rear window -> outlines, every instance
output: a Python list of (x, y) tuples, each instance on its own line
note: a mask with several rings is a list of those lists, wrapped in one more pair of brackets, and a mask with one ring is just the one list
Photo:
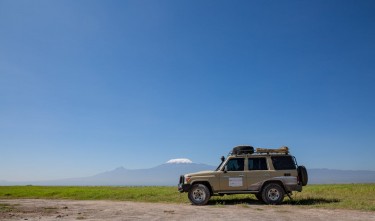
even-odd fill
[(277, 170), (291, 170), (296, 169), (296, 165), (294, 159), (293, 160), (292, 156), (273, 156), (275, 157), (271, 157), (273, 165), (276, 171)]
[(248, 161), (248, 170), (268, 170), (266, 160), (266, 158), (249, 158)]

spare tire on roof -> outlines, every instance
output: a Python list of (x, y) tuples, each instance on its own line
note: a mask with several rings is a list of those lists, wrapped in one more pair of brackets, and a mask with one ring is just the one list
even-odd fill
[(233, 155), (248, 154), (253, 154), (254, 152), (254, 147), (250, 146), (237, 146), (233, 148), (232, 153)]

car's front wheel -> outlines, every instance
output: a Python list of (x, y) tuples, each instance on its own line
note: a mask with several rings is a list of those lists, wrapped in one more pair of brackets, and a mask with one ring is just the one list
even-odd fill
[(192, 204), (197, 205), (206, 205), (211, 196), (209, 189), (204, 185), (202, 184), (194, 184), (190, 189), (188, 193), (188, 197)]
[(279, 204), (283, 201), (285, 193), (284, 189), (278, 184), (276, 183), (269, 183), (271, 184), (267, 184), (263, 189), (262, 193), (262, 197), (263, 201), (267, 204), (275, 205)]

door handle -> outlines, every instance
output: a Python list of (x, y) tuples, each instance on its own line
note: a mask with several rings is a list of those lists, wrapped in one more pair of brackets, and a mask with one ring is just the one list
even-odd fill
[(239, 175), (239, 177), (244, 177), (244, 175)]

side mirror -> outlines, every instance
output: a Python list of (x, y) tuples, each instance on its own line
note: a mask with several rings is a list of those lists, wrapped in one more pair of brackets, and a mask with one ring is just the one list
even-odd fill
[(221, 158), (222, 163), (223, 161), (224, 163), (225, 158), (223, 155)]
[(224, 167), (224, 174), (225, 172), (226, 174), (228, 169), (226, 164)]

